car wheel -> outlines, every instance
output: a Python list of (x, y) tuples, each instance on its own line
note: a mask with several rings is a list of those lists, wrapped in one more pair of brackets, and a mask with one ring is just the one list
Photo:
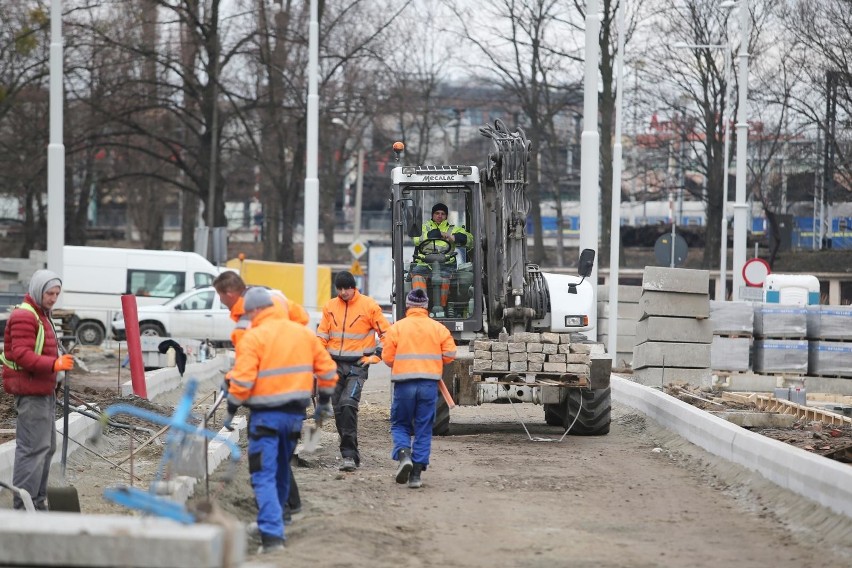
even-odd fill
[(151, 322), (147, 322), (145, 323), (141, 323), (139, 327), (140, 336), (157, 337), (165, 337), (166, 335), (164, 328), (160, 324)]
[(86, 321), (78, 325), (75, 330), (75, 334), (78, 342), (82, 345), (93, 346), (102, 344), (106, 336), (104, 328), (98, 323), (90, 321)]

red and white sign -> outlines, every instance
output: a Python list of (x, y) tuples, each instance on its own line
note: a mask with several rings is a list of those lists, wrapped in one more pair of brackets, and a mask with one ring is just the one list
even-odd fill
[(752, 287), (761, 287), (763, 286), (767, 276), (771, 273), (770, 265), (764, 259), (758, 258), (752, 258), (745, 263), (743, 267), (742, 274), (746, 285)]

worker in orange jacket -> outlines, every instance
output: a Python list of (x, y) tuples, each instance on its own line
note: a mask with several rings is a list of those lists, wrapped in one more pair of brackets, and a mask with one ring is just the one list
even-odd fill
[(283, 514), (291, 477), (289, 466), (314, 389), (314, 378), (319, 396), (314, 418), (319, 421), (332, 415), (330, 400), (337, 380), (336, 365), (313, 333), (304, 326), (288, 320), (280, 309), (276, 309), (269, 291), (261, 287), (252, 287), (245, 293), (244, 308), (253, 324), (236, 346), (236, 358), (228, 388), (227, 403), (228, 413), (223, 426), (229, 428), (238, 408), (244, 405), (251, 409), (248, 430), (248, 462), (258, 510), (257, 521), (263, 553), (282, 548), (285, 540)]
[(327, 302), (323, 309), (323, 315), (317, 329), (317, 335), (337, 365), (339, 380), (332, 399), (336, 426), (340, 437), (341, 471), (354, 471), (360, 464), (357, 435), (357, 423), (360, 398), (364, 383), (368, 376), (368, 365), (380, 361), (381, 346), (377, 346), (376, 335), (381, 338), (390, 326), (377, 303), (371, 298), (362, 294), (357, 290), (354, 276), (350, 272), (344, 271), (337, 274), (334, 282), (338, 295)]
[(393, 398), (391, 410), (391, 431), (393, 443), (392, 458), (399, 462), (396, 478), (397, 483), (408, 483), (409, 488), (421, 488), (421, 472), (426, 469), (430, 459), (432, 434), (438, 391), (438, 381), (442, 380), (443, 366), (453, 361), (456, 354), (456, 345), (449, 331), (445, 326), (429, 317), (427, 294), (420, 288), (414, 288), (406, 297), (406, 316), (391, 326), (384, 338), (383, 360), (391, 369), (391, 380), (393, 384)]
[[(213, 285), (221, 301), (230, 311), (230, 317), (237, 324), (231, 335), (231, 341), (236, 346), (240, 338), (252, 324), (250, 318), (245, 317), (245, 311), (243, 303), (243, 297), (249, 288), (236, 272), (228, 270), (222, 273), (214, 280)], [(277, 290), (271, 290), (272, 297), (275, 304), (286, 312), (290, 320), (305, 325), (309, 324), (309, 316), (304, 307), (288, 298), (281, 292)]]
[[(246, 313), (244, 305), (244, 297), (249, 288), (236, 272), (228, 270), (222, 273), (214, 280), (213, 285), (221, 301), (230, 311), (230, 317), (237, 324), (231, 335), (231, 341), (235, 347), (251, 326), (251, 319)], [(308, 314), (302, 306), (295, 302), (291, 301), (278, 291), (270, 291), (276, 309), (283, 310), (290, 320), (303, 325), (307, 325), (309, 321)], [(290, 474), (291, 479), (288, 501), (285, 508), (284, 515), (285, 522), (289, 522), (294, 514), (298, 514), (302, 507), (298, 485), (291, 469)]]

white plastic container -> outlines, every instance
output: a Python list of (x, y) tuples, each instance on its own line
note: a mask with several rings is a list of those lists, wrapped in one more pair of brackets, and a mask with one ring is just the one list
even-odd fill
[(790, 306), (803, 306), (820, 304), (820, 287), (818, 279), (812, 275), (786, 274), (769, 274), (764, 284), (764, 303), (771, 304), (778, 304)]

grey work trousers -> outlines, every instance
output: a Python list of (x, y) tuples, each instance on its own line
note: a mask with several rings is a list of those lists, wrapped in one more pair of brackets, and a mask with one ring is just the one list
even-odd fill
[[(15, 459), (12, 482), (14, 486), (29, 491), (36, 509), (47, 510), (47, 486), (52, 457), (56, 449), (55, 404), (55, 394), (43, 396), (15, 396), (17, 414)], [(14, 509), (24, 509), (23, 501), (15, 496), (13, 502)]]

